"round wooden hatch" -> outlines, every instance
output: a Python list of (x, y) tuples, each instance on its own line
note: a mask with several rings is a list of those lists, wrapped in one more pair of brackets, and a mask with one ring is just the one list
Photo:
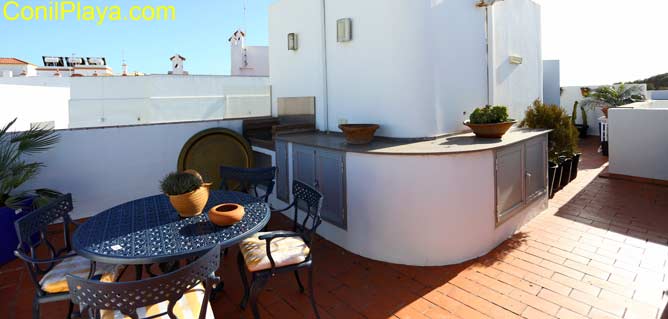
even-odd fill
[(253, 155), (251, 147), (247, 140), (237, 133), (231, 130), (223, 128), (212, 128), (198, 133), (188, 140), (182, 149), (179, 157), (177, 170), (181, 171), (192, 169), (198, 171), (202, 176), (205, 182), (213, 183), (212, 189), (216, 189), (220, 188), (221, 182), (219, 170), (221, 166), (248, 168), (252, 167), (254, 163)]

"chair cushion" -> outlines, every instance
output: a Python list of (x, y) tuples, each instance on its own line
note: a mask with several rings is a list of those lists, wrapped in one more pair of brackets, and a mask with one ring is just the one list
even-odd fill
[[(175, 304), (173, 312), (177, 318), (199, 318), (200, 311), (203, 299), (205, 296), (205, 289), (201, 283), (184, 294)], [(168, 310), (169, 301), (163, 301), (163, 302), (150, 306), (137, 309), (137, 314), (139, 318), (145, 318), (164, 313)], [(124, 315), (120, 311), (108, 310), (103, 310), (99, 313), (101, 314), (101, 319), (110, 319), (131, 318)], [(205, 319), (215, 319), (210, 303), (208, 302)], [(165, 314), (155, 318), (169, 319), (169, 315)]]
[[(40, 285), (42, 290), (48, 293), (58, 293), (70, 291), (69, 290), (65, 275), (70, 274), (85, 278), (89, 276), (91, 261), (81, 256), (75, 256), (66, 259), (54, 266), (54, 268), (45, 274), (45, 275), (40, 281)], [(95, 275), (100, 277), (100, 280), (104, 282), (112, 282), (116, 280), (122, 266), (118, 265), (113, 265), (101, 263), (97, 263)]]
[[(308, 245), (300, 237), (288, 237), (286, 238), (276, 238), (271, 241), (271, 253), (277, 267), (287, 266), (297, 264), (305, 261), (310, 252)], [(272, 232), (261, 232), (240, 242), (240, 249), (245, 261), (247, 267), (249, 271), (254, 272), (269, 269), (271, 268), (271, 264), (266, 252), (266, 241), (258, 239), (263, 235), (270, 234)]]

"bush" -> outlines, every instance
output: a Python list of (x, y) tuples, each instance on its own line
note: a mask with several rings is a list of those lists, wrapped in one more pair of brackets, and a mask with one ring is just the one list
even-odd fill
[(161, 181), (160, 185), (162, 192), (168, 195), (172, 196), (185, 194), (196, 190), (200, 188), (203, 183), (201, 178), (191, 172), (174, 172), (169, 174)]
[(470, 117), (470, 124), (482, 124), (503, 123), (509, 121), (508, 109), (504, 106), (489, 106), (489, 105), (482, 108), (476, 108)]
[(551, 161), (556, 161), (560, 155), (564, 155), (570, 157), (577, 152), (578, 135), (579, 133), (565, 110), (556, 105), (546, 105), (537, 99), (527, 110), (525, 114), (525, 118), (520, 124), (521, 127), (536, 129), (549, 129), (553, 130), (549, 134), (549, 156)]

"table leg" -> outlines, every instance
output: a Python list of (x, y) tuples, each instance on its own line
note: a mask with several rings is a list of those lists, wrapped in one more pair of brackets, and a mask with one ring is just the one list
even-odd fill
[[(210, 301), (216, 300), (215, 299), (218, 293), (223, 291), (224, 289), (224, 282), (222, 274), (221, 275), (217, 277), (219, 278), (218, 282), (214, 284), (209, 300), (210, 298)], [(225, 248), (221, 254), (221, 263), (219, 267), (222, 267), (224, 263), (224, 256), (225, 258), (227, 252), (227, 248)]]
[(138, 281), (142, 279), (143, 271), (143, 265), (135, 265), (136, 279)]

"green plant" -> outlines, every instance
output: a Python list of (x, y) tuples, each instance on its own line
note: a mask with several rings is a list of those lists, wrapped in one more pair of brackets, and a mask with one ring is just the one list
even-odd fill
[(29, 162), (25, 160), (31, 156), (48, 150), (59, 141), (59, 137), (54, 130), (37, 126), (21, 132), (9, 132), (10, 128), (17, 122), (16, 118), (0, 130), (0, 207), (7, 207), (15, 209), (26, 208), (26, 202), (32, 198), (32, 207), (39, 207), (49, 202), (53, 199), (61, 195), (58, 191), (47, 189), (42, 189), (15, 191), (21, 186), (38, 175), (44, 164), (39, 162)]
[(621, 84), (616, 87), (608, 86), (602, 86), (594, 90), (594, 92), (589, 94), (587, 98), (583, 100), (582, 105), (583, 107), (591, 109), (598, 107), (602, 108), (605, 107), (611, 108), (643, 101), (647, 98), (642, 94), (642, 88), (637, 85), (626, 86), (625, 84)]
[(585, 109), (583, 106), (579, 105), (579, 101), (575, 101), (572, 112), (571, 119), (572, 123), (577, 126), (576, 121), (577, 123), (578, 114), (577, 116), (578, 109), (581, 111), (582, 115), (582, 126), (588, 126), (587, 114)]
[(536, 129), (548, 129), (552, 130), (549, 134), (548, 138), (549, 154), (549, 160), (556, 163), (561, 155), (571, 156), (577, 152), (578, 132), (567, 113), (564, 109), (556, 105), (546, 105), (537, 99), (527, 110), (525, 114), (525, 118), (520, 124), (521, 127)]
[(582, 124), (584, 127), (588, 127), (588, 122), (587, 113), (584, 107), (585, 106), (580, 106), (580, 109), (582, 113)]
[(160, 183), (160, 187), (163, 193), (172, 196), (185, 194), (196, 190), (200, 188), (203, 183), (201, 178), (194, 174), (190, 172), (174, 172), (167, 175)]
[(506, 106), (492, 106), (488, 105), (481, 108), (476, 108), (470, 116), (470, 123), (475, 124), (484, 124), (501, 123), (508, 122), (509, 120), (508, 110)]

